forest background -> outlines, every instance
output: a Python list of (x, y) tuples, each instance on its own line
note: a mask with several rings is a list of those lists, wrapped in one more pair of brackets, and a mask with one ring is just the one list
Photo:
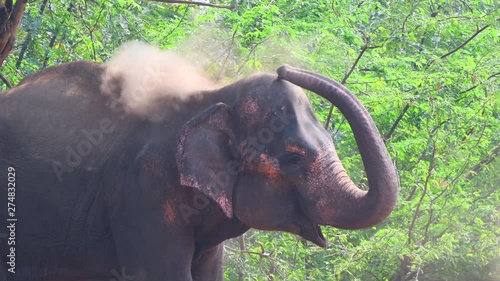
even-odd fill
[[(285, 63), (321, 73), (342, 82), (359, 97), (373, 117), (398, 170), (401, 186), (399, 200), (393, 214), (382, 224), (367, 230), (347, 231), (327, 227), (323, 229), (330, 243), (327, 249), (321, 249), (291, 234), (251, 230), (241, 237), (227, 242), (225, 246), (225, 279), (231, 280), (500, 280), (499, 230), (500, 134), (500, 3), (496, 1), (444, 1), (440, 0), (414, 1), (361, 0), (357, 1), (318, 0), (314, 1), (254, 0), (213, 1), (190, 5), (129, 0), (88, 0), (62, 1), (28, 1), (14, 46), (1, 69), (4, 79), (15, 85), (25, 76), (48, 66), (79, 60), (107, 61), (122, 43), (138, 39), (166, 49), (174, 49), (205, 69), (210, 77), (222, 83), (234, 81), (257, 71), (275, 72), (277, 67)], [(330, 119), (331, 104), (316, 95), (309, 95), (318, 118), (329, 130), (346, 169), (356, 182), (366, 183), (361, 160), (349, 126), (341, 114), (334, 109)]]

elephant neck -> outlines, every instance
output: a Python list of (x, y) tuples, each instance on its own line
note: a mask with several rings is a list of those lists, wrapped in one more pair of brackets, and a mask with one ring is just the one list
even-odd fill
[(196, 112), (193, 113), (197, 114), (201, 112), (212, 105), (219, 103), (223, 103), (227, 105), (232, 108), (237, 101), (239, 96), (239, 91), (232, 86), (228, 86), (216, 90), (210, 91), (206, 91), (198, 93), (187, 99), (184, 106), (188, 112), (190, 108)]
[(204, 91), (190, 94), (189, 96), (179, 100), (173, 100), (169, 97), (165, 97), (157, 101), (155, 108), (162, 112), (161, 117), (152, 123), (163, 123), (169, 127), (183, 124), (214, 104), (223, 103), (231, 107), (235, 104), (239, 96), (238, 92), (233, 89), (230, 86), (219, 89), (210, 91)]
[(198, 218), (200, 223), (196, 226), (195, 230), (196, 252), (202, 254), (205, 250), (210, 249), (220, 244), (226, 240), (240, 236), (251, 228), (243, 223), (235, 216), (231, 218), (226, 217), (221, 210), (213, 205), (202, 212)]
[[(217, 90), (200, 92), (192, 94), (187, 98), (177, 103), (176, 108), (167, 117), (163, 124), (155, 124), (152, 131), (160, 132), (160, 138), (163, 138), (163, 128), (168, 128), (172, 138), (177, 134), (184, 124), (211, 106), (218, 103), (223, 103), (232, 108), (237, 101), (240, 95), (238, 89), (231, 85)], [(195, 238), (197, 247), (196, 251), (201, 252), (214, 247), (226, 240), (232, 238), (239, 236), (246, 232), (250, 228), (235, 217), (228, 219), (213, 201), (211, 207), (203, 210), (192, 218), (195, 226)], [(174, 152), (175, 142), (165, 144), (168, 152), (170, 150), (168, 161), (174, 161)], [(195, 198), (197, 191), (191, 189), (190, 198)], [(172, 105), (166, 104), (160, 106), (170, 109)], [(165, 103), (169, 102), (165, 99)]]

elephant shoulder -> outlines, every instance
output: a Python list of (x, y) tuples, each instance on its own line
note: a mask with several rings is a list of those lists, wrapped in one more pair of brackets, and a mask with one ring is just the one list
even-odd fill
[(110, 157), (107, 162), (109, 165), (104, 170), (115, 171), (121, 176), (116, 177), (122, 182), (119, 184), (124, 191), (129, 187), (133, 190), (143, 187), (148, 189), (156, 185), (152, 181), (156, 181), (160, 180), (163, 184), (167, 185), (170, 180), (176, 180), (171, 172), (173, 168), (173, 172), (176, 169), (167, 163), (172, 162), (167, 159), (165, 150), (161, 145), (152, 141), (136, 140), (142, 135), (142, 131), (133, 135), (137, 139), (132, 143), (127, 142), (122, 145), (115, 147), (115, 153), (111, 153)]
[(57, 119), (57, 123), (69, 126), (78, 127), (78, 120), (82, 118), (86, 120), (101, 119), (110, 114), (108, 107), (109, 98), (101, 93), (102, 75), (106, 68), (104, 64), (85, 61), (77, 61), (47, 68), (27, 76), (15, 87), (0, 94), (0, 118), (3, 117), (11, 123), (17, 120), (24, 126), (28, 123), (39, 124), (47, 124)]
[(128, 159), (133, 161), (135, 167), (134, 169), (141, 172), (144, 176), (148, 177), (152, 176), (161, 177), (167, 176), (167, 171), (175, 167), (175, 165), (168, 165), (168, 155), (173, 153), (163, 145), (154, 141), (148, 141), (140, 146), (135, 153), (131, 155), (134, 159)]
[(19, 82), (18, 86), (33, 83), (43, 83), (52, 80), (52, 82), (63, 80), (72, 83), (76, 81), (83, 82), (100, 82), (100, 78), (105, 68), (105, 64), (87, 61), (77, 61), (62, 64), (46, 68), (35, 73), (28, 75)]
[(104, 100), (105, 96), (101, 94), (102, 74), (106, 68), (104, 64), (85, 61), (77, 61), (49, 67), (27, 76), (15, 87), (1, 94), (7, 102), (26, 103), (28, 99), (35, 99), (39, 100), (41, 104), (46, 104), (47, 108), (53, 106), (60, 101), (68, 105), (68, 100), (76, 102), (81, 102), (84, 100)]

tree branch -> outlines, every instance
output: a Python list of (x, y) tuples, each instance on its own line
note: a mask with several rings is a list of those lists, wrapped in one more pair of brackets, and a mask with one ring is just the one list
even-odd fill
[(202, 2), (192, 1), (184, 1), (166, 0), (150, 0), (153, 2), (159, 2), (177, 4), (189, 4), (187, 5), (193, 4), (191, 5), (206, 6), (216, 8), (226, 9), (230, 9), (230, 10), (234, 8), (234, 6), (230, 5), (226, 6), (224, 5), (220, 5)]
[(238, 25), (235, 29), (231, 38), (231, 40), (230, 44), (228, 48), (227, 56), (225, 56), (224, 60), (216, 76), (216, 81), (218, 82), (221, 78), (222, 72), (225, 70), (226, 64), (232, 52), (232, 48), (234, 44), (236, 35), (239, 27)]
[[(457, 95), (461, 95), (468, 92), (473, 90), (479, 86), (483, 84), (491, 79), (495, 77), (500, 76), (500, 72), (497, 72), (497, 73), (490, 75), (486, 80), (482, 81), (479, 83), (457, 94)], [(460, 101), (463, 97), (461, 97), (456, 100), (456, 101)]]
[(404, 115), (408, 110), (411, 104), (407, 103), (402, 111), (398, 117), (389, 131), (384, 138), (385, 142), (386, 141), (390, 138), (397, 127), (399, 123), (402, 119)]
[(418, 203), (412, 220), (409, 228), (407, 244), (411, 244), (412, 240), (412, 235), (415, 224), (415, 222), (420, 211), (420, 208), (422, 204), (424, 198), (427, 193), (427, 191), (431, 175), (434, 168), (434, 166), (435, 154), (437, 149), (434, 143), (432, 153), (426, 178), (424, 185), (424, 189)]
[(470, 180), (483, 170), (484, 167), (492, 162), (498, 157), (500, 156), (500, 145), (498, 145), (487, 157), (483, 158), (480, 162), (473, 166), (466, 177), (467, 180)]
[[(365, 44), (362, 49), (360, 53), (353, 64), (349, 71), (346, 73), (341, 83), (341, 84), (345, 84), (345, 83), (354, 70), (361, 58), (369, 46), (369, 40), (365, 35)], [(333, 107), (333, 103), (330, 107), (329, 113), (325, 122), (325, 129), (327, 129), (330, 121), (334, 106)]]
[(382, 280), (378, 278), (374, 273), (369, 270), (365, 270), (365, 272), (366, 272), (374, 278), (375, 278), (376, 281), (380, 281)]
[(1, 73), (0, 74), (0, 79), (5, 83), (8, 88), (12, 88), (13, 87), (9, 80)]
[(165, 37), (166, 38), (168, 37), (175, 32), (175, 31), (182, 23), (186, 17), (187, 15), (188, 9), (185, 9), (184, 13), (178, 23)]
[(491, 25), (486, 25), (478, 30), (469, 38), (460, 45), (454, 49), (449, 52), (445, 54), (440, 57), (442, 59), (456, 52), (460, 49), (464, 47), (467, 44), (479, 34)]
[[(30, 30), (24, 40), (23, 44), (21, 44), (21, 49), (18, 56), (16, 63), (16, 68), (20, 68), (25, 55), (28, 49), (30, 43), (32, 39), (32, 34), (33, 30)], [(48, 0), (44, 0), (40, 8), (40, 16), (43, 16)]]
[(7, 1), (5, 6), (0, 0), (0, 65), (2, 65), (4, 61), (8, 56), (13, 46), (20, 23), (27, 4), (27, 0), (18, 0), (12, 8), (12, 1)]

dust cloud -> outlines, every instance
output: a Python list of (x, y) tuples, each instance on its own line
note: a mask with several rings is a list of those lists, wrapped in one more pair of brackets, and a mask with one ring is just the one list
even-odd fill
[(263, 72), (276, 73), (276, 69), (283, 64), (289, 64), (298, 67), (307, 67), (308, 63), (299, 58), (304, 56), (299, 53), (309, 51), (313, 39), (309, 38), (301, 41), (295, 40), (283, 35), (276, 35), (255, 43), (247, 44), (236, 38), (233, 30), (228, 29), (203, 26), (202, 28), (181, 42), (177, 43), (175, 49), (177, 52), (185, 57), (189, 57), (190, 61), (202, 67), (212, 80), (222, 84), (226, 84), (243, 78), (258, 72)]
[(107, 64), (107, 71), (103, 74), (102, 92), (115, 97), (124, 107), (127, 112), (156, 122), (163, 120), (169, 111), (176, 109), (178, 104), (187, 98), (197, 94), (201, 91), (214, 89), (233, 82), (249, 75), (262, 71), (274, 73), (278, 67), (285, 63), (301, 67), (307, 66), (296, 56), (302, 50), (309, 51), (312, 40), (298, 42), (286, 37), (273, 37), (257, 44), (249, 50), (248, 46), (242, 46), (239, 40), (235, 40), (233, 31), (228, 30), (205, 27), (177, 44), (174, 50), (164, 51), (148, 44), (135, 41), (126, 43), (120, 47)]
[[(148, 44), (136, 41), (132, 41), (122, 45), (107, 64), (107, 68), (103, 75), (101, 87), (103, 93), (119, 100), (126, 112), (156, 122), (161, 121), (166, 115), (166, 110), (176, 110), (178, 103), (205, 90), (215, 89), (216, 85), (205, 76), (201, 70), (173, 51), (164, 51)], [(168, 105), (168, 108), (159, 108), (160, 99), (162, 105)]]

